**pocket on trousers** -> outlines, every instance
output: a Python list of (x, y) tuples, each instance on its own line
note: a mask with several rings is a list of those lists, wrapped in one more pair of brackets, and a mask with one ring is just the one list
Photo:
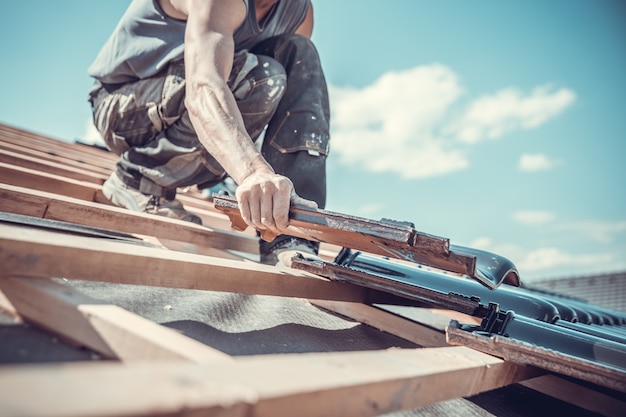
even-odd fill
[(110, 133), (112, 134), (105, 138), (105, 142), (108, 148), (117, 155), (121, 155), (121, 154), (129, 149), (129, 146), (125, 138), (117, 135), (114, 133)]
[(162, 128), (162, 123), (159, 116), (157, 107), (161, 99), (164, 81), (164, 77), (160, 76), (138, 81), (121, 87), (114, 91), (106, 98), (109, 115), (109, 127), (114, 135), (124, 138), (130, 147), (141, 146), (153, 139)]
[(154, 138), (158, 131), (149, 117), (149, 108), (152, 106), (146, 105), (146, 106), (125, 112), (122, 116), (118, 118), (112, 133), (113, 137), (124, 138), (127, 144), (131, 147), (141, 146)]
[[(321, 116), (315, 114), (308, 110), (294, 110), (288, 112), (273, 136), (269, 139), (272, 146), (282, 153), (291, 153), (301, 151), (306, 151), (312, 155), (328, 156), (330, 143), (330, 138), (326, 130), (318, 127), (321, 123), (316, 119)], [(327, 124), (323, 121), (323, 125)]]
[(185, 110), (185, 104), (184, 106), (186, 84), (185, 79), (185, 70), (183, 61), (177, 61), (170, 64), (164, 81), (159, 109), (159, 114), (164, 125), (164, 129), (170, 126), (179, 119)]

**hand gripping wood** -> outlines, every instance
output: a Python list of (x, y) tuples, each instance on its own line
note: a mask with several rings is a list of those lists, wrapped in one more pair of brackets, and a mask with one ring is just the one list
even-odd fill
[[(448, 239), (420, 232), (415, 229), (412, 223), (383, 220), (377, 221), (319, 209), (313, 209), (301, 206), (292, 206), (289, 213), (290, 225), (286, 233), (300, 238), (346, 247), (352, 249), (409, 261), (455, 273), (467, 275), (493, 290), (504, 282), (519, 286), (519, 276), (513, 262), (499, 255), (484, 251), (455, 245), (451, 246)], [(241, 217), (237, 201), (231, 197), (215, 196), (213, 200), (215, 208), (228, 216), (234, 229), (244, 230), (248, 227)], [(269, 241), (273, 240), (275, 235), (261, 230), (261, 237)]]

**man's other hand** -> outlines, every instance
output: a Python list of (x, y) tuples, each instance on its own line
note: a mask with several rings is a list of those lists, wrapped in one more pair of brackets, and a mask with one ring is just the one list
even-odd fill
[(317, 203), (300, 197), (296, 194), (291, 180), (284, 176), (272, 173), (263, 173), (249, 175), (237, 188), (236, 195), (243, 220), (250, 226), (258, 230), (269, 230), (277, 234), (283, 233), (289, 225), (289, 209), (291, 204), (301, 205), (312, 208), (317, 208)]

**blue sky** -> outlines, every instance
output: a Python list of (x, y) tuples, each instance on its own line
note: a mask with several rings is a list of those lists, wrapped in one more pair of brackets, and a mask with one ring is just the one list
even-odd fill
[[(317, 44), (331, 90), (332, 124), (332, 150), (328, 161), (329, 193), (327, 209), (374, 219), (387, 218), (414, 222), (418, 230), (449, 238), (452, 243), (488, 249), (513, 259), (527, 282), (538, 279), (626, 270), (626, 110), (626, 3), (618, 0), (475, 0), (391, 0), (386, 2), (362, 0), (315, 0), (316, 21), (313, 40)], [(0, 3), (3, 20), (0, 75), (4, 82), (0, 99), (0, 122), (46, 134), (61, 140), (91, 140), (90, 111), (85, 99), (91, 82), (85, 71), (128, 4), (128, 0), (62, 0), (58, 2), (27, 0)]]

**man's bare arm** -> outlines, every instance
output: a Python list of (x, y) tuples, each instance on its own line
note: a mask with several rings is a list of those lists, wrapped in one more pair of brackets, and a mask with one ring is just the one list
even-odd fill
[(186, 103), (192, 122), (201, 142), (213, 156), (217, 159), (236, 182), (240, 183), (260, 168), (268, 172), (274, 172), (255, 150), (245, 129), (244, 124), (234, 98), (227, 85), (227, 80), (233, 64), (234, 47), (233, 32), (245, 16), (245, 4), (240, 0), (190, 0), (185, 38), (185, 62), (187, 89)]
[(233, 64), (234, 46), (233, 33), (245, 17), (246, 9), (242, 0), (179, 0), (180, 10), (188, 17), (185, 39), (185, 61), (187, 88), (186, 105), (192, 122), (200, 141), (238, 184), (237, 195), (243, 219), (252, 227), (282, 232), (288, 225), (288, 211), (291, 202), (310, 205), (315, 203), (296, 197), (291, 180), (276, 173), (256, 149), (246, 130), (235, 100), (226, 82)]

